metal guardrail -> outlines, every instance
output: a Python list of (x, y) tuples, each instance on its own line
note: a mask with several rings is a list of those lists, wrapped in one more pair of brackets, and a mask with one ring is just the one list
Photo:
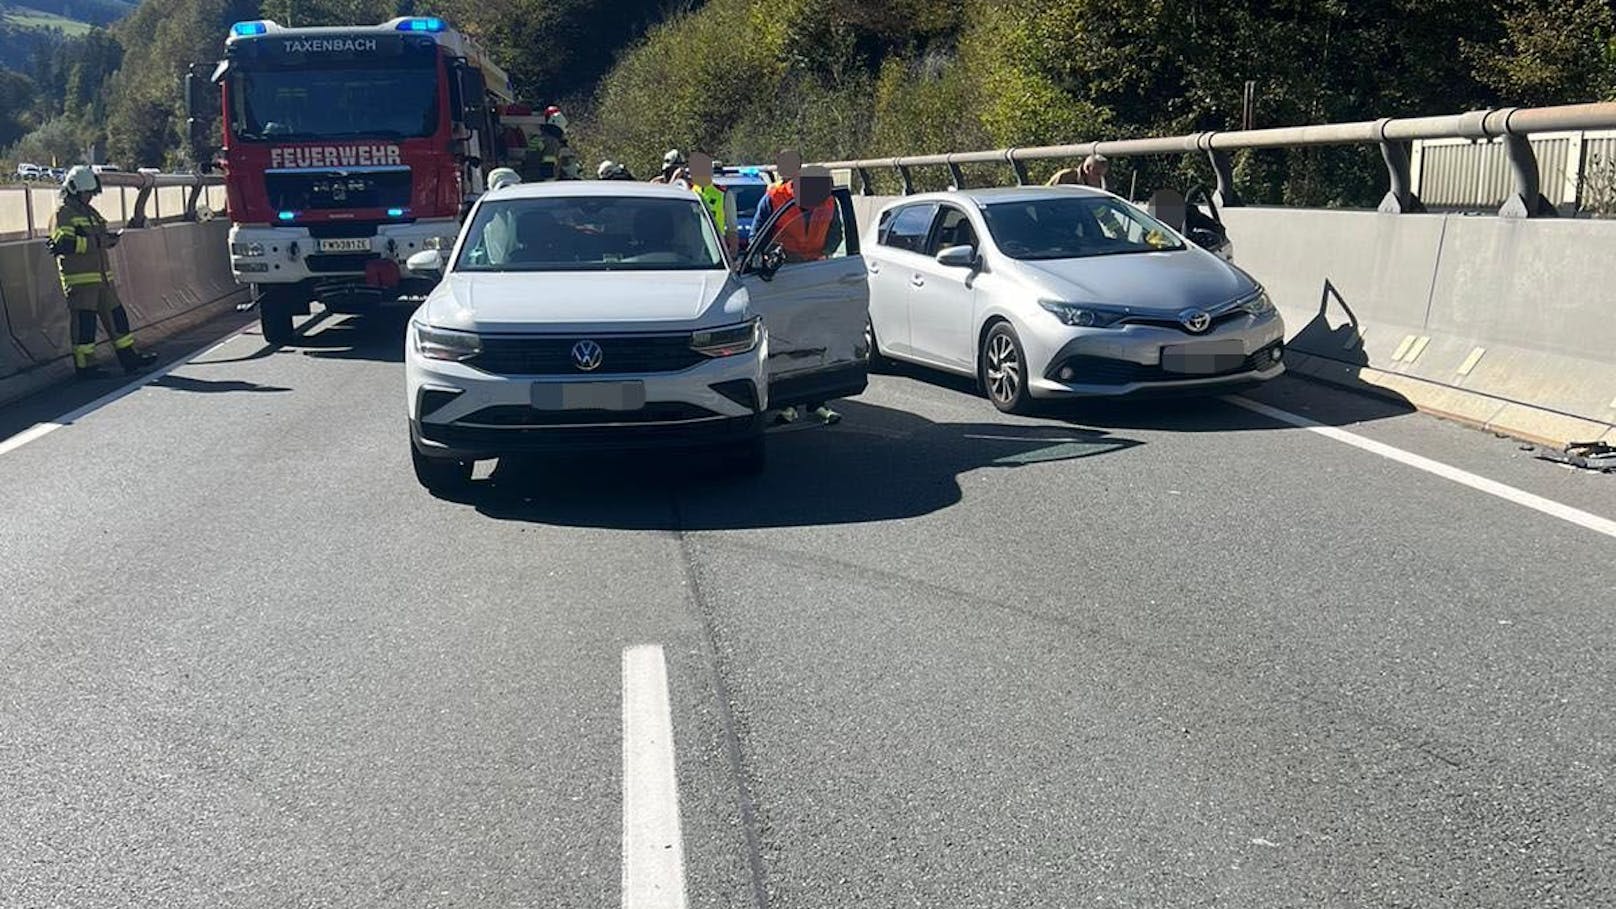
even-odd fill
[(870, 169), (891, 167), (897, 171), (905, 195), (913, 193), (912, 167), (947, 166), (957, 187), (966, 187), (963, 164), (1004, 164), (1013, 169), (1018, 186), (1028, 184), (1025, 161), (1056, 158), (1079, 158), (1094, 154), (1118, 157), (1201, 153), (1207, 155), (1215, 175), (1220, 204), (1231, 207), (1241, 205), (1228, 152), (1243, 149), (1277, 149), (1353, 145), (1378, 145), (1386, 164), (1390, 186), (1378, 210), (1395, 213), (1424, 211), (1412, 187), (1408, 149), (1405, 144), (1417, 140), (1460, 138), (1478, 140), (1503, 139), (1513, 175), (1514, 191), (1498, 213), (1506, 217), (1538, 217), (1555, 215), (1554, 207), (1541, 195), (1538, 163), (1527, 137), (1536, 132), (1616, 128), (1616, 101), (1541, 108), (1503, 108), (1429, 117), (1389, 118), (1360, 122), (1222, 132), (1201, 132), (1182, 136), (1092, 141), (1074, 144), (816, 163), (830, 170), (850, 170), (859, 175), (861, 193), (872, 195)]
[[(209, 187), (222, 186), (224, 182), (222, 175), (168, 174), (110, 171), (98, 175), (104, 190), (115, 189), (120, 191), (119, 203), (123, 211), (122, 218), (108, 218), (130, 228), (143, 228), (154, 220), (194, 221), (198, 219), (198, 202)], [(41, 204), (40, 196), (52, 200), (58, 190), (55, 183), (19, 181), (0, 185), (0, 207), (16, 205), (22, 209), (20, 219), (13, 218), (21, 230), (0, 230), (0, 238), (33, 239), (41, 235), (54, 209), (54, 204)], [(171, 216), (163, 214), (148, 218), (148, 210), (160, 189), (189, 189), (179, 211)], [(134, 190), (134, 198), (130, 200), (123, 196), (122, 190)]]

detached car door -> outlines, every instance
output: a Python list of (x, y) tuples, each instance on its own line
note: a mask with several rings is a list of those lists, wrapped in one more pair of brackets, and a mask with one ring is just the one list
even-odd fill
[(761, 316), (767, 334), (768, 354), (769, 404), (770, 408), (819, 403), (862, 393), (868, 384), (868, 353), (864, 332), (869, 307), (869, 284), (850, 192), (838, 188), (832, 195), (831, 217), (822, 247), (805, 255), (789, 254), (777, 238), (784, 226), (803, 217), (794, 199), (772, 214), (767, 224), (755, 227), (750, 248), (739, 266), (740, 281), (747, 290), (752, 310)]

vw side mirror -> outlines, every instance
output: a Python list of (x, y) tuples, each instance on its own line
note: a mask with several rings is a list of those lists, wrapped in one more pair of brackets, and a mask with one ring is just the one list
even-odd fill
[(758, 272), (764, 280), (771, 280), (773, 277), (786, 262), (786, 254), (784, 248), (779, 244), (774, 244), (764, 251), (758, 259)]
[(937, 253), (936, 258), (941, 265), (952, 267), (974, 267), (977, 257), (975, 248), (970, 245), (958, 245), (944, 248)]
[(422, 250), (409, 256), (406, 262), (406, 268), (409, 272), (423, 277), (440, 278), (443, 270), (443, 256), (440, 250)]

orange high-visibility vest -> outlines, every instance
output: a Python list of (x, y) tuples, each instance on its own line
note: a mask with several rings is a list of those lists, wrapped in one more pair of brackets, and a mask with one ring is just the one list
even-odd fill
[(817, 259), (823, 257), (830, 225), (835, 215), (835, 199), (829, 199), (812, 210), (810, 220), (808, 211), (799, 207), (779, 225), (774, 238), (787, 252), (803, 259)]

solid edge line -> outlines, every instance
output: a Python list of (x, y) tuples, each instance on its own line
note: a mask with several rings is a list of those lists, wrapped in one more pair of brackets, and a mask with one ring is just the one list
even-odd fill
[(12, 436), (0, 441), (0, 456), (13, 451), (122, 398), (147, 385), (157, 381), (243, 335), (249, 326), (243, 326), (221, 340), (213, 341), (184, 355), (158, 371), (142, 374), (130, 382), (50, 421), (44, 421)]
[(684, 866), (672, 725), (664, 651), (660, 645), (643, 645), (624, 648), (622, 668), (623, 707), (622, 900), (623, 909), (685, 909)]
[(1227, 402), (1278, 421), (1314, 432), (1332, 439), (1568, 522), (1616, 539), (1616, 520), (1611, 520), (1414, 453), (1334, 427), (1326, 426), (1308, 418), (1239, 396), (1224, 396)]

